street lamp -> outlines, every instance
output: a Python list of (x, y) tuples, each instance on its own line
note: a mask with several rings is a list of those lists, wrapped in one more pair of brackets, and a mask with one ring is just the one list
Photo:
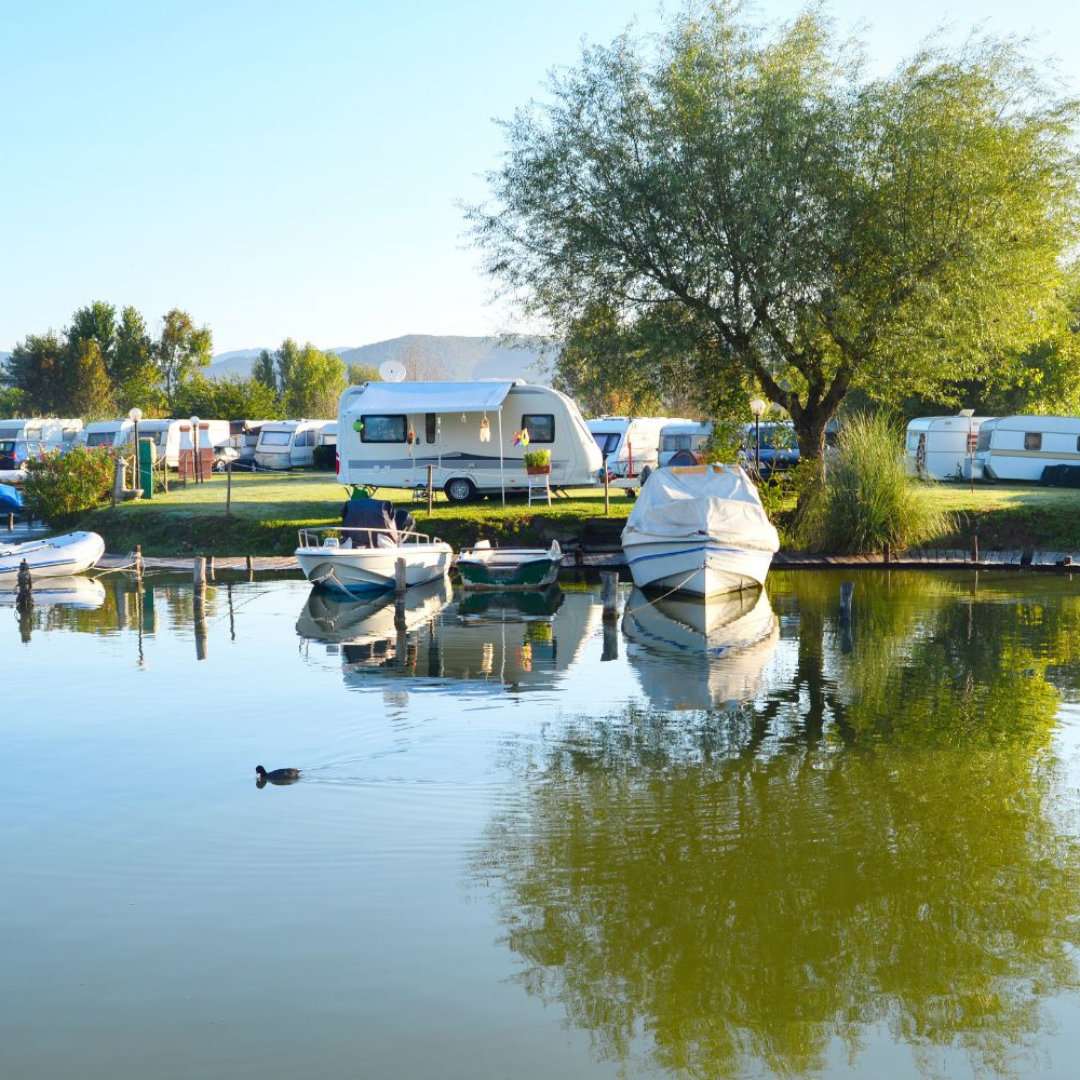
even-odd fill
[(143, 414), (141, 409), (137, 407), (132, 407), (129, 411), (129, 418), (133, 424), (134, 453), (133, 464), (133, 487), (138, 488), (142, 486), (141, 481), (141, 473), (139, 455), (139, 431), (138, 426)]
[(192, 469), (192, 476), (197, 484), (199, 481), (199, 459), (198, 455), (199, 451), (198, 443), (199, 439), (198, 435), (200, 418), (194, 415), (190, 417), (190, 422), (192, 426), (192, 446), (193, 450)]
[(759, 427), (760, 419), (768, 409), (767, 403), (759, 397), (751, 400), (749, 404), (750, 410), (754, 417), (755, 431), (755, 470), (760, 481), (760, 431)]

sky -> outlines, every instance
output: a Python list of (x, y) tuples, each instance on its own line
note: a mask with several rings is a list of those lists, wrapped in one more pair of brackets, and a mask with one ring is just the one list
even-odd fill
[[(654, 0), (549, 0), (537, 5), (480, 0), (389, 2), (362, 0), (186, 0), (184, 4), (0, 0), (0, 68), (5, 86), (0, 105), (0, 351), (31, 334), (64, 327), (75, 309), (96, 299), (139, 308), (153, 328), (168, 309), (179, 306), (213, 331), (215, 352), (275, 345), (288, 336), (326, 348), (360, 345), (409, 333), (487, 335), (523, 329), (509, 312), (489, 303), (491, 288), (469, 243), (460, 204), (484, 201), (484, 174), (498, 165), (505, 142), (495, 121), (543, 94), (547, 72), (576, 63), (583, 42), (608, 43), (632, 21), (643, 34), (660, 28), (663, 14)], [(906, 4), (840, 0), (824, 6), (842, 33), (860, 30), (873, 66), (887, 71), (944, 22), (960, 37), (979, 24), (992, 33), (1030, 35), (1072, 91), (1080, 93), (1080, 5), (1039, 0), (909, 0)], [(805, 5), (794, 0), (759, 0), (755, 9), (768, 22), (789, 19)]]

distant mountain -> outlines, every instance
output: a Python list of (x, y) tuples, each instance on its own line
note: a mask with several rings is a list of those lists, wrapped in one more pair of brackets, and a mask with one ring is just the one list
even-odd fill
[[(537, 343), (511, 349), (495, 338), (459, 336), (408, 335), (401, 337), (352, 348), (341, 347), (334, 349), (346, 365), (357, 364), (377, 368), (389, 359), (404, 363), (409, 380), (433, 380), (524, 379), (531, 382), (547, 382), (550, 378), (550, 366)], [(233, 374), (248, 376), (261, 349), (233, 350), (216, 356), (206, 373), (218, 377)]]

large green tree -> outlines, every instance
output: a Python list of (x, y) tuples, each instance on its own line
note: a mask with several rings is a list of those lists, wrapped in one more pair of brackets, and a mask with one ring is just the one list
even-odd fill
[(189, 313), (174, 308), (165, 315), (160, 336), (154, 344), (153, 354), (168, 409), (172, 410), (179, 385), (192, 373), (210, 364), (212, 357), (212, 334), (208, 327), (196, 327)]
[(656, 341), (656, 356), (690, 369), (705, 407), (756, 388), (791, 414), (807, 457), (822, 453), (825, 425), (854, 386), (892, 399), (982, 374), (994, 358), (1037, 337), (1041, 322), (1059, 294), (1063, 255), (1074, 237), (1077, 212), (1076, 101), (1063, 99), (1014, 43), (976, 38), (957, 51), (932, 43), (883, 79), (866, 77), (857, 46), (834, 41), (828, 21), (813, 8), (771, 34), (751, 22), (738, 2), (684, 8), (654, 45), (621, 36), (612, 46), (587, 48), (577, 68), (551, 78), (549, 99), (520, 110), (504, 127), (508, 146), (503, 164), (489, 176), (494, 202), (468, 210), (488, 270), (528, 313), (544, 316), (558, 335), (568, 337), (593, 310), (610, 308), (620, 332), (663, 321), (683, 328), (673, 344)]
[(220, 379), (207, 377), (196, 371), (179, 387), (175, 404), (175, 414), (182, 416), (194, 415), (227, 419), (276, 419), (282, 416), (279, 400), (272, 390), (255, 378), (244, 378), (236, 374)]
[(275, 391), (281, 403), (281, 408), (287, 417), (321, 417), (337, 415), (338, 398), (347, 385), (346, 367), (336, 352), (319, 350), (309, 342), (301, 347), (294, 339), (287, 338), (278, 349), (273, 351), (263, 350), (253, 366), (252, 378)]

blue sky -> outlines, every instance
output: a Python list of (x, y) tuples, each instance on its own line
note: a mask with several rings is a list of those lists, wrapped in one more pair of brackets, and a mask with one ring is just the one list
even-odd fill
[[(648, 31), (661, 22), (652, 0), (550, 0), (538, 5), (469, 0), (398, 4), (337, 0), (157, 3), (0, 0), (5, 91), (0, 114), (0, 350), (30, 333), (62, 327), (75, 308), (94, 299), (136, 305), (152, 322), (176, 305), (213, 329), (216, 351), (275, 344), (288, 335), (326, 347), (361, 344), (407, 333), (488, 334), (515, 328), (510, 316), (486, 304), (489, 288), (466, 244), (456, 200), (477, 201), (485, 195), (482, 174), (496, 164), (503, 142), (493, 121), (542, 92), (546, 71), (576, 61), (582, 40), (608, 42), (632, 20)], [(1040, 54), (1057, 56), (1059, 71), (1073, 90), (1080, 90), (1080, 6), (1039, 0), (877, 5), (841, 0), (826, 7), (845, 32), (861, 24), (873, 63), (889, 68), (944, 20), (963, 33), (978, 22), (997, 33), (1034, 34)], [(763, 0), (757, 7), (767, 19), (787, 19), (804, 5), (791, 0)]]

